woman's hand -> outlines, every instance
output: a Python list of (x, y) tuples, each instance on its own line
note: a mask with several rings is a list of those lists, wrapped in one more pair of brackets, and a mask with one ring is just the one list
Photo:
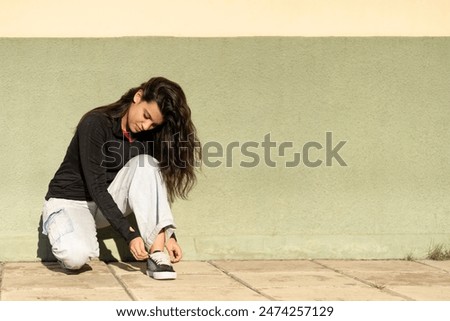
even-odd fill
[(176, 263), (180, 261), (182, 257), (182, 252), (181, 248), (177, 242), (175, 238), (170, 238), (166, 243), (166, 248), (169, 254), (171, 262), (174, 263)]
[(133, 239), (130, 241), (129, 246), (130, 251), (136, 260), (140, 261), (143, 260), (148, 259), (149, 255), (145, 248), (144, 242), (142, 238), (141, 237), (137, 237)]

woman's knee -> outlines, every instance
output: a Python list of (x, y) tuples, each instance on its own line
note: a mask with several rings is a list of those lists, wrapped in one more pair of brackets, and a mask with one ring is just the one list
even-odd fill
[(71, 270), (77, 270), (84, 266), (90, 259), (94, 257), (98, 257), (99, 253), (98, 242), (96, 246), (93, 242), (86, 240), (79, 239), (76, 243), (73, 239), (71, 242), (58, 242), (52, 246), (52, 251), (54, 255), (63, 266), (64, 267)]
[(138, 168), (148, 168), (156, 170), (160, 169), (159, 168), (159, 162), (153, 157), (147, 154), (141, 154), (132, 158), (129, 162), (129, 166), (134, 166)]
[(69, 270), (78, 270), (82, 268), (89, 260), (89, 258), (87, 257), (69, 257), (59, 261), (63, 267)]

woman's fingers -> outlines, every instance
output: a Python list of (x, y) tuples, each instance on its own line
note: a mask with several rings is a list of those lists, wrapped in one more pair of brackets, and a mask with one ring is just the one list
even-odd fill
[(136, 260), (144, 260), (148, 258), (148, 252), (146, 251), (144, 243), (141, 237), (137, 237), (131, 241), (129, 247), (130, 245), (130, 251)]

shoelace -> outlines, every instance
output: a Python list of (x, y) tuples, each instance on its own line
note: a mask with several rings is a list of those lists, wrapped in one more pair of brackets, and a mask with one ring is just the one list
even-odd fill
[(152, 260), (156, 262), (159, 265), (167, 265), (171, 266), (171, 265), (170, 261), (168, 257), (165, 253), (161, 252), (157, 252), (152, 254), (151, 255)]

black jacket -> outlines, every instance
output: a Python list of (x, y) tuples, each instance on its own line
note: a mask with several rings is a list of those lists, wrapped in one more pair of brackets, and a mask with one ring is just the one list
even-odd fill
[(101, 113), (93, 112), (86, 116), (77, 127), (76, 132), (68, 148), (64, 159), (54, 177), (50, 182), (48, 192), (45, 198), (62, 198), (76, 200), (94, 201), (112, 226), (129, 242), (134, 238), (140, 235), (136, 232), (131, 232), (129, 223), (117, 206), (107, 189), (120, 169), (133, 157), (143, 153), (148, 153), (148, 146), (140, 140), (130, 141), (124, 137), (121, 128), (121, 118), (111, 119)]

